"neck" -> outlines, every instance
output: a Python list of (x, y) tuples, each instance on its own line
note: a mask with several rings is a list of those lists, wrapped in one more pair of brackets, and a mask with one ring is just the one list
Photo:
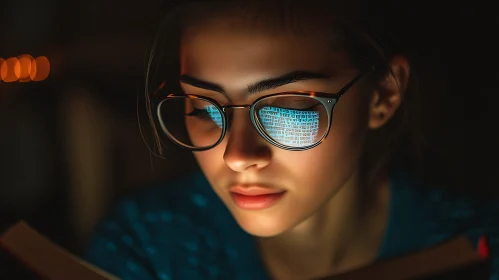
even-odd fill
[(370, 197), (369, 201), (363, 200), (363, 187), (360, 183), (359, 177), (356, 173), (347, 182), (318, 212), (290, 230), (278, 236), (267, 238), (262, 238), (258, 240), (264, 261), (275, 278), (285, 278), (290, 279), (289, 274), (301, 279), (339, 273), (366, 265), (374, 261), (377, 256), (384, 236), (388, 214), (389, 187), (386, 178), (373, 186), (375, 190)]

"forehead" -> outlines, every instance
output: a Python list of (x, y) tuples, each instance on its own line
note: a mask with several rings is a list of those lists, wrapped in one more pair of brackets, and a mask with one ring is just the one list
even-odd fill
[(254, 23), (235, 17), (227, 16), (203, 21), (202, 23), (189, 26), (184, 30), (181, 40), (181, 72), (200, 77), (205, 77), (215, 81), (219, 76), (227, 76), (244, 74), (249, 76), (259, 74), (263, 76), (293, 70), (309, 70), (329, 72), (350, 66), (347, 54), (339, 45), (333, 43), (330, 34), (323, 30), (309, 26), (304, 26), (307, 30), (301, 33), (283, 29), (274, 29), (265, 24)]

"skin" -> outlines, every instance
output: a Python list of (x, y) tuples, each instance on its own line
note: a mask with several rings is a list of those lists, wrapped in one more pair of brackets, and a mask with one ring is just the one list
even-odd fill
[[(409, 74), (409, 65), (403, 57), (394, 57), (391, 62), (393, 74), (374, 83), (367, 78), (362, 78), (344, 95), (335, 108), (331, 130), (327, 138), (318, 146), (309, 150), (297, 152), (283, 150), (273, 146), (261, 137), (251, 123), (247, 109), (234, 109), (231, 127), (221, 144), (210, 150), (194, 153), (201, 168), (214, 190), (244, 230), (255, 236), (264, 262), (272, 276), (277, 279), (303, 279), (348, 270), (372, 262), (376, 256), (383, 239), (387, 221), (389, 190), (386, 178), (381, 179), (367, 208), (360, 199), (363, 187), (360, 183), (359, 163), (368, 130), (379, 128), (388, 121), (399, 105)], [(250, 104), (259, 97), (274, 93), (289, 91), (314, 91), (335, 93), (359, 73), (344, 50), (331, 48), (325, 41), (323, 33), (319, 32), (302, 35), (269, 33), (261, 26), (251, 26), (236, 17), (226, 17), (211, 20), (199, 25), (193, 25), (184, 32), (181, 43), (181, 73), (221, 86), (226, 94), (200, 88), (181, 82), (181, 87), (186, 93), (207, 96), (223, 104)], [(274, 206), (261, 210), (243, 210), (234, 204), (228, 189), (235, 184), (253, 184), (286, 191), (285, 196)], [(282, 75), (297, 70), (301, 70), (321, 73), (331, 76), (326, 79), (314, 79), (299, 81), (250, 95), (246, 91), (248, 86), (257, 82)]]

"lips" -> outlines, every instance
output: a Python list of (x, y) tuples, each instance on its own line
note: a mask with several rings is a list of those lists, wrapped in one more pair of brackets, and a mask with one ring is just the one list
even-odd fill
[(276, 204), (286, 193), (286, 191), (282, 189), (271, 188), (263, 186), (257, 185), (237, 185), (230, 188), (229, 191), (234, 202), (238, 207), (243, 209), (250, 210), (259, 210), (268, 208)]
[(249, 196), (257, 196), (262, 195), (275, 194), (284, 192), (284, 190), (280, 189), (272, 188), (256, 185), (237, 185), (229, 189), (230, 193), (234, 193)]

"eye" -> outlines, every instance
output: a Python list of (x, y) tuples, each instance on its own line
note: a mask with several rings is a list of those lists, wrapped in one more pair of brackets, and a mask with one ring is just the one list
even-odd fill
[(198, 107), (193, 105), (191, 106), (192, 110), (190, 112), (186, 113), (186, 116), (196, 118), (204, 122), (210, 122), (216, 124), (216, 126), (221, 127), (222, 127), (223, 121), (223, 116), (222, 112), (213, 105), (209, 104), (210, 103), (206, 103)]
[(195, 117), (206, 120), (211, 120), (210, 114), (204, 109), (194, 108), (193, 108), (191, 112), (187, 113), (186, 112), (186, 116)]

